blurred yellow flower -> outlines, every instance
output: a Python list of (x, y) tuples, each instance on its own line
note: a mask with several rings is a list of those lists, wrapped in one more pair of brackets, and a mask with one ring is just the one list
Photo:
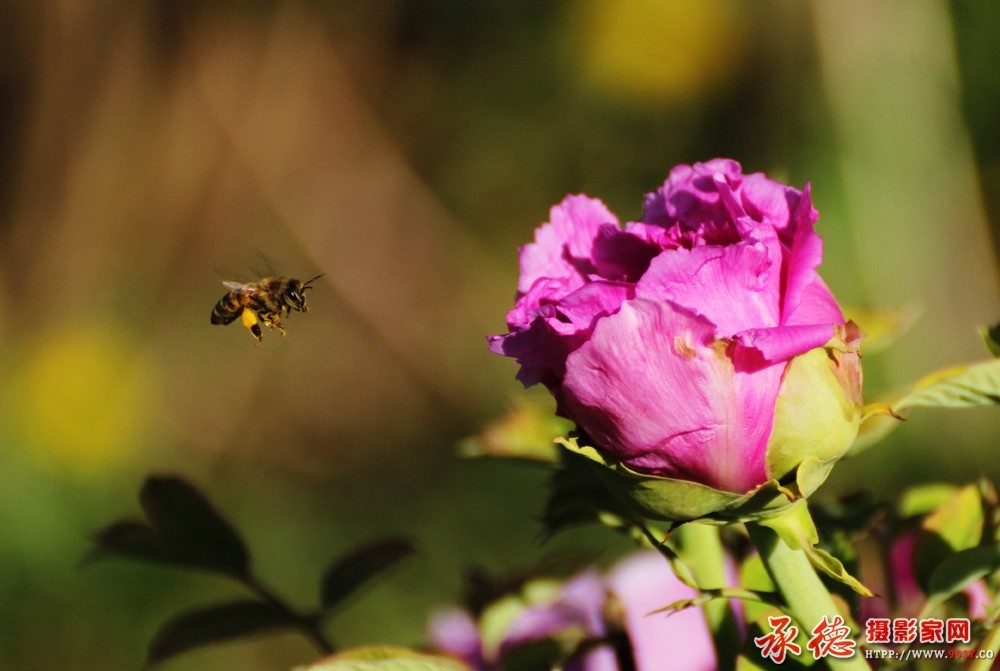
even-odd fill
[(573, 12), (568, 27), (583, 81), (600, 93), (623, 103), (643, 106), (690, 102), (697, 99), (729, 78), (738, 62), (744, 40), (740, 22), (741, 6), (728, 0), (582, 0), (572, 5)]
[(81, 470), (90, 470), (114, 465), (124, 459), (140, 442), (148, 424), (150, 404), (149, 370), (139, 359), (134, 341), (121, 331), (105, 324), (93, 324), (40, 333), (20, 356), (21, 365), (15, 370), (6, 406), (7, 421), (26, 448), (62, 465)]

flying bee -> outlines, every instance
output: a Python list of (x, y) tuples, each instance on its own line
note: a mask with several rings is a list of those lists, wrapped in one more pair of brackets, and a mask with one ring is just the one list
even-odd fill
[(313, 282), (323, 276), (322, 274), (305, 281), (282, 277), (268, 277), (254, 283), (222, 282), (231, 290), (218, 301), (212, 312), (211, 324), (226, 325), (241, 317), (242, 323), (251, 333), (259, 344), (262, 339), (261, 322), (285, 335), (285, 328), (281, 320), (282, 314), (287, 315), (292, 311), (307, 312), (305, 293)]

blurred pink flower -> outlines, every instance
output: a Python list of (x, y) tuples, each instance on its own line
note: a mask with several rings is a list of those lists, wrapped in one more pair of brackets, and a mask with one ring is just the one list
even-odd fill
[(714, 671), (717, 667), (716, 654), (710, 632), (701, 609), (694, 607), (669, 615), (649, 613), (679, 600), (693, 597), (696, 592), (679, 581), (665, 565), (664, 559), (657, 552), (645, 552), (625, 559), (614, 568), (608, 578), (609, 588), (618, 595), (625, 608), (626, 626), (633, 648), (637, 671), (656, 671), (667, 668), (683, 671)]
[[(710, 671), (716, 668), (716, 656), (710, 633), (700, 608), (690, 608), (670, 616), (650, 613), (676, 601), (694, 596), (695, 592), (677, 579), (662, 557), (657, 552), (643, 552), (620, 561), (604, 579), (592, 572), (585, 572), (570, 580), (549, 601), (527, 605), (510, 620), (498, 641), (484, 641), (481, 624), (463, 610), (450, 610), (439, 613), (432, 618), (430, 626), (431, 638), (434, 646), (463, 660), (476, 671), (498, 671), (503, 655), (519, 646), (559, 636), (568, 632), (582, 633), (589, 637), (599, 637), (607, 634), (604, 619), (605, 606), (610, 593), (614, 594), (624, 609), (624, 624), (631, 644), (637, 671), (660, 671), (666, 667), (680, 671)], [(593, 650), (572, 664), (566, 666), (567, 671), (618, 671), (618, 665), (613, 651), (606, 645)]]
[[(705, 164), (675, 166), (663, 187), (646, 196), (642, 218), (623, 227), (599, 199), (570, 195), (551, 210), (550, 221), (537, 229), (534, 242), (520, 249), (520, 275), (515, 306), (507, 315), (508, 334), (489, 337), (491, 351), (516, 358), (524, 385), (543, 383), (555, 397), (559, 414), (575, 421), (599, 447), (638, 473), (688, 480), (740, 494), (784, 473), (769, 473), (767, 450), (783, 376), (790, 359), (828, 343), (846, 321), (832, 294), (816, 272), (822, 257), (822, 242), (812, 228), (818, 217), (807, 188), (801, 191), (756, 174), (744, 176), (737, 162), (718, 158)], [(860, 366), (838, 375), (848, 395), (860, 405)], [(855, 345), (856, 332), (844, 336)]]

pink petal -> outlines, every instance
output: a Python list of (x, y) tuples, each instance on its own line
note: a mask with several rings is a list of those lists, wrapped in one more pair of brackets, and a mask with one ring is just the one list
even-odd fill
[(765, 451), (783, 367), (774, 365), (751, 374), (737, 372), (716, 342), (713, 323), (671, 303), (637, 299), (625, 302), (619, 312), (599, 321), (589, 340), (568, 357), (563, 385), (565, 408), (600, 446), (638, 472), (688, 479), (724, 490), (743, 493), (766, 480)]
[(626, 624), (633, 648), (637, 669), (641, 671), (656, 671), (667, 668), (689, 671), (714, 671), (717, 667), (716, 652), (703, 611), (698, 608), (690, 608), (670, 615), (650, 613), (679, 600), (693, 597), (697, 592), (679, 581), (660, 554), (653, 552), (647, 552), (630, 557), (617, 564), (608, 579), (612, 591), (619, 596), (625, 608)]
[(712, 178), (718, 174), (737, 184), (741, 178), (741, 168), (737, 162), (727, 159), (715, 159), (704, 163), (697, 163), (693, 165), (678, 165), (672, 169), (665, 183), (655, 192), (645, 197), (642, 221), (668, 227), (678, 221), (690, 229), (706, 221), (716, 221), (726, 212), (719, 202), (719, 195)]
[(780, 244), (771, 232), (762, 229), (747, 241), (724, 247), (708, 245), (686, 250), (669, 250), (653, 260), (648, 271), (637, 284), (637, 297), (671, 301), (704, 316), (718, 327), (718, 335), (728, 337), (751, 328), (771, 327), (779, 324), (781, 253)]
[(464, 661), (473, 668), (480, 668), (483, 663), (483, 658), (481, 637), (476, 623), (467, 612), (457, 609), (450, 609), (433, 614), (429, 625), (431, 642), (435, 648), (453, 655)]
[(589, 333), (598, 318), (616, 312), (624, 301), (634, 297), (635, 290), (633, 285), (621, 282), (596, 281), (585, 285), (560, 301), (555, 311), (557, 315), (547, 320), (552, 330), (563, 335), (568, 335), (586, 332)]
[(795, 326), (787, 326), (749, 330), (736, 334), (734, 339), (740, 347), (753, 350), (760, 356), (749, 358), (738, 357), (741, 364), (737, 368), (751, 370), (764, 366), (785, 362), (814, 348), (823, 346), (833, 337), (835, 328), (833, 323)]
[(610, 223), (618, 227), (617, 217), (599, 200), (580, 195), (566, 197), (562, 202), (551, 209), (549, 222), (539, 227), (535, 233), (535, 241), (521, 248), (519, 256), (521, 272), (517, 289), (521, 294), (526, 293), (539, 278), (576, 278), (581, 285), (583, 278), (593, 270), (590, 259), (594, 240), (602, 224)]
[[(810, 225), (817, 220), (818, 214), (808, 196), (809, 184), (803, 192), (767, 178), (762, 172), (745, 176), (740, 189), (740, 198), (748, 215), (758, 222), (767, 222), (777, 230), (781, 239), (786, 243), (790, 242), (798, 227)], [(803, 193), (807, 197), (803, 201)]]
[(821, 277), (817, 274), (814, 278), (812, 283), (805, 288), (800, 297), (798, 305), (791, 314), (786, 314), (783, 321), (789, 325), (813, 324), (826, 323), (841, 324), (845, 323), (845, 318), (834, 296)]

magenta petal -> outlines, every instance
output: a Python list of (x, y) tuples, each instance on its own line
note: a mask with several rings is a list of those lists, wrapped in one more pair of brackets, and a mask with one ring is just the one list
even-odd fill
[(694, 227), (701, 223), (717, 220), (724, 211), (719, 202), (719, 196), (714, 181), (714, 176), (719, 175), (734, 183), (738, 183), (741, 178), (741, 169), (738, 162), (727, 159), (715, 159), (704, 163), (697, 163), (692, 166), (680, 165), (673, 168), (664, 184), (655, 192), (645, 197), (642, 221), (668, 227), (677, 221), (688, 227)]
[[(600, 230), (593, 247), (593, 260), (596, 271), (606, 279), (634, 282), (638, 280), (648, 267), (649, 263), (663, 249), (658, 241), (650, 240), (631, 231), (626, 232), (613, 225), (603, 225)], [(659, 238), (665, 240), (665, 231), (660, 227), (656, 227), (659, 232)]]
[(560, 204), (553, 207), (550, 212), (550, 221), (537, 229), (534, 242), (521, 248), (519, 257), (521, 272), (518, 285), (519, 293), (526, 293), (539, 278), (575, 278), (581, 281), (593, 270), (590, 260), (594, 240), (603, 224), (610, 223), (618, 227), (617, 217), (599, 200), (580, 195), (566, 197)]
[(555, 316), (547, 320), (551, 329), (562, 335), (577, 334), (592, 329), (597, 318), (610, 314), (618, 310), (623, 301), (634, 297), (634, 285), (618, 282), (599, 281), (586, 284), (560, 301), (555, 311)]
[(536, 320), (529, 328), (502, 335), (488, 336), (489, 349), (494, 353), (515, 358), (520, 367), (516, 378), (526, 387), (542, 382), (558, 400), (560, 396), (559, 392), (567, 354), (577, 343), (570, 338), (561, 337), (551, 332), (544, 320)]
[(760, 356), (748, 360), (754, 362), (750, 367), (757, 368), (761, 366), (784, 362), (817, 347), (825, 345), (834, 336), (834, 324), (818, 324), (757, 329), (752, 329), (736, 334), (734, 339), (740, 347), (755, 350)]
[(835, 324), (845, 324), (845, 318), (834, 296), (821, 277), (817, 274), (812, 281), (801, 293), (798, 304), (790, 314), (786, 312), (783, 316), (784, 325)]
[(715, 326), (703, 318), (668, 303), (637, 299), (625, 302), (619, 312), (598, 322), (589, 341), (568, 357), (563, 385), (565, 407), (594, 441), (637, 471), (689, 480), (741, 494), (766, 481), (765, 453), (783, 366), (772, 366), (750, 374), (737, 372), (715, 341)]
[(709, 245), (664, 253), (653, 260), (648, 271), (638, 283), (636, 293), (637, 297), (672, 301), (705, 317), (718, 327), (718, 336), (729, 337), (746, 329), (773, 326), (780, 324), (780, 291), (781, 247), (774, 235), (766, 231), (758, 231), (750, 240), (724, 247)]

